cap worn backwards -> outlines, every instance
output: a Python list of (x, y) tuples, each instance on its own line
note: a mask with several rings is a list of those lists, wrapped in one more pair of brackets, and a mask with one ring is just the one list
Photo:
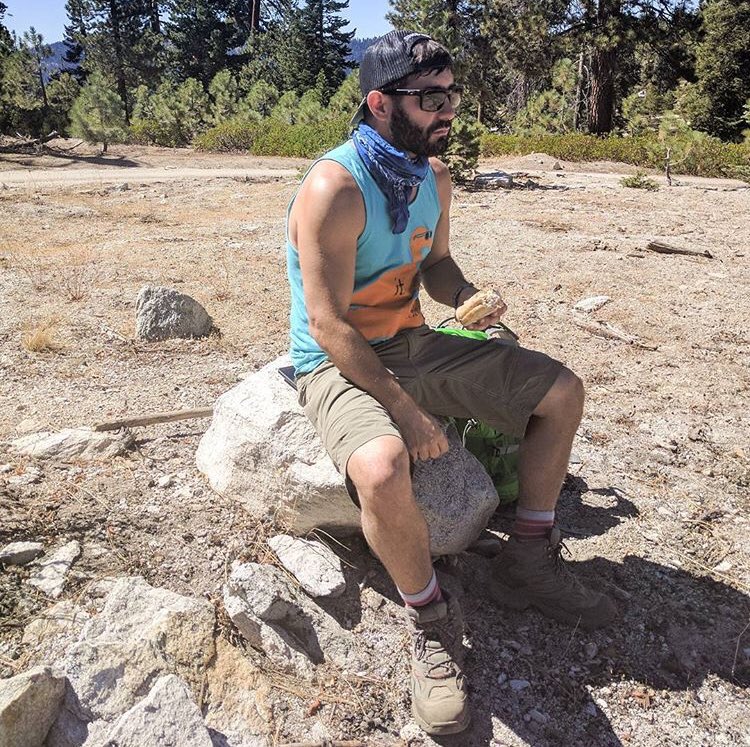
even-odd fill
[(363, 99), (350, 124), (353, 129), (364, 119), (367, 109), (366, 99), (370, 91), (380, 89), (392, 82), (419, 71), (424, 67), (415, 62), (412, 55), (413, 47), (419, 42), (430, 41), (431, 37), (421, 33), (409, 31), (393, 31), (381, 37), (366, 49), (360, 67), (360, 87)]

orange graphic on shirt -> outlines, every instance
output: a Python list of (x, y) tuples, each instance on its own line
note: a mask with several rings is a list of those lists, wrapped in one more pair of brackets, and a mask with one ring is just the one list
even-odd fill
[(354, 293), (346, 319), (368, 340), (391, 337), (401, 329), (417, 327), (423, 324), (424, 320), (417, 295), (419, 287), (419, 263), (432, 247), (433, 232), (422, 225), (412, 232), (409, 243), (412, 262), (392, 269), (384, 273), (373, 282)]

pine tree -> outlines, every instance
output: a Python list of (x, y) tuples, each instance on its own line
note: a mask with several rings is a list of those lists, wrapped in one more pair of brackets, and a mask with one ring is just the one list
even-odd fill
[(350, 43), (356, 32), (346, 32), (342, 30), (349, 22), (339, 14), (348, 7), (348, 0), (307, 0), (298, 15), (292, 19), (289, 30), (291, 43), (286, 52), (286, 81), (289, 88), (301, 94), (315, 86), (322, 71), (325, 81), (325, 86), (322, 92), (322, 103), (326, 104), (332, 94), (344, 80), (350, 54)]
[(127, 135), (124, 107), (121, 100), (113, 89), (112, 81), (105, 78), (102, 74), (95, 72), (89, 76), (87, 84), (83, 87), (70, 112), (71, 128), (72, 134), (93, 144), (101, 143), (106, 154), (109, 143), (125, 139)]
[(334, 116), (347, 116), (351, 117), (358, 108), (362, 98), (359, 82), (359, 71), (355, 70), (350, 73), (331, 98), (328, 105), (329, 112)]
[(739, 139), (743, 128), (743, 107), (750, 95), (750, 0), (709, 0), (703, 11), (703, 27), (705, 36), (697, 51), (696, 72), (702, 93), (706, 96), (709, 106), (699, 119), (698, 127), (725, 139)]
[(51, 81), (47, 88), (47, 92), (50, 110), (49, 119), (49, 128), (65, 135), (69, 128), (68, 114), (81, 91), (81, 86), (75, 77), (70, 72), (63, 72)]
[(258, 80), (250, 89), (242, 102), (242, 108), (244, 112), (252, 112), (258, 115), (258, 118), (265, 118), (270, 116), (271, 112), (277, 103), (280, 95), (278, 89), (271, 84), (263, 80)]
[(165, 24), (166, 36), (172, 52), (172, 59), (170, 67), (176, 80), (180, 81), (193, 77), (207, 86), (219, 71), (229, 67), (228, 56), (234, 32), (227, 15), (227, 3), (223, 0), (169, 0), (167, 4), (168, 20)]
[(49, 103), (47, 97), (44, 64), (44, 60), (51, 55), (52, 51), (50, 46), (44, 43), (43, 38), (32, 25), (28, 31), (24, 32), (21, 42), (22, 48), (26, 50), (33, 61), (34, 67), (34, 74), (38, 82), (38, 91), (41, 98), (41, 103), (44, 115), (47, 115), (49, 108)]
[(64, 26), (65, 32), (64, 41), (66, 49), (64, 56), (67, 70), (73, 74), (79, 82), (84, 82), (87, 73), (83, 67), (84, 45), (87, 33), (88, 11), (88, 0), (67, 0), (65, 7), (70, 22)]
[(214, 124), (218, 124), (231, 118), (237, 113), (239, 106), (239, 88), (237, 80), (229, 70), (225, 69), (217, 73), (210, 83), (208, 91), (212, 101), (211, 106), (211, 117)]
[(473, 179), (479, 159), (481, 142), (481, 126), (473, 119), (456, 118), (453, 122), (450, 143), (445, 155), (445, 159), (454, 181), (458, 183), (463, 183)]
[(296, 121), (296, 115), (298, 110), (299, 98), (294, 91), (287, 91), (281, 96), (271, 112), (271, 118), (281, 121), (288, 124), (294, 124)]

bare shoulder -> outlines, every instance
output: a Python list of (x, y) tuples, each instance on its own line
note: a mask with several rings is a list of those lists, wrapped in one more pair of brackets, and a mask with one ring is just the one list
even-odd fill
[(330, 160), (322, 160), (315, 164), (306, 177), (298, 193), (298, 200), (314, 199), (317, 203), (321, 200), (328, 204), (332, 203), (339, 204), (343, 201), (354, 200), (360, 196), (360, 191), (351, 173), (343, 166), (337, 162)]
[(338, 240), (349, 242), (354, 241), (363, 232), (366, 219), (364, 200), (356, 181), (347, 169), (337, 162), (330, 160), (322, 160), (315, 164), (304, 180), (294, 201), (289, 220), (289, 235), (295, 245), (301, 248), (300, 242), (311, 236), (324, 237), (326, 246), (331, 246)]

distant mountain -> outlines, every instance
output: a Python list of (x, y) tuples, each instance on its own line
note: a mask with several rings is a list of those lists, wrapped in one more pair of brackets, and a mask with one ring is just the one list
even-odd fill
[(357, 64), (361, 63), (365, 50), (379, 37), (369, 37), (360, 39), (356, 38), (350, 43), (351, 57)]
[[(51, 43), (52, 53), (44, 62), (46, 80), (52, 77), (59, 71), (69, 68), (63, 59), (66, 52), (66, 44), (62, 41)], [(354, 38), (350, 44), (351, 52), (351, 59), (358, 64), (361, 62), (364, 52), (378, 37), (369, 37), (360, 39)]]

